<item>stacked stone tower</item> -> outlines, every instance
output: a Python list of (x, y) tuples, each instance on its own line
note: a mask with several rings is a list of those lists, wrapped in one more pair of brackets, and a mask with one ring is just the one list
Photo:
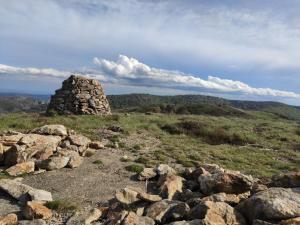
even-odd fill
[(48, 106), (47, 113), (56, 112), (60, 114), (95, 115), (107, 115), (111, 114), (111, 110), (108, 102), (101, 85), (98, 80), (92, 79), (82, 76), (71, 75), (69, 78), (63, 81), (62, 88), (58, 90), (56, 90), (55, 95), (51, 95), (51, 100)]

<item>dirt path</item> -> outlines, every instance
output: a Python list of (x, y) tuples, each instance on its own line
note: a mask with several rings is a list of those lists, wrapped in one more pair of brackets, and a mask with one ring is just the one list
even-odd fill
[[(124, 153), (121, 149), (103, 149), (97, 151), (96, 154), (89, 158), (85, 157), (83, 163), (79, 168), (73, 169), (66, 169), (68, 168), (52, 171), (48, 171), (42, 174), (29, 176), (23, 179), (23, 183), (27, 184), (33, 187), (45, 190), (50, 191), (55, 199), (65, 199), (77, 202), (81, 205), (93, 205), (99, 202), (107, 200), (113, 197), (115, 190), (129, 185), (144, 188), (144, 183), (135, 181), (131, 177), (134, 175), (123, 168), (129, 163), (121, 162), (120, 159)], [(92, 162), (100, 159), (103, 163), (103, 165), (97, 165)]]

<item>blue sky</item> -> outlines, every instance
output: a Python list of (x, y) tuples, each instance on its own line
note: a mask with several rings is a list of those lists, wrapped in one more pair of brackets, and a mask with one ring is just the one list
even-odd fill
[(300, 105), (300, 0), (294, 0), (162, 0), (39, 0), (0, 0), (0, 91), (5, 92), (12, 91), (47, 94), (52, 93), (70, 73), (81, 73), (101, 80), (107, 93), (112, 94), (137, 92), (157, 94), (205, 94), (237, 99), (260, 100), (273, 100)]

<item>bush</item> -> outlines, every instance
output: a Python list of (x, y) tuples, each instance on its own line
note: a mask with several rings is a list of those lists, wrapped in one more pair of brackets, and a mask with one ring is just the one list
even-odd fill
[(44, 205), (48, 208), (59, 212), (72, 211), (77, 210), (78, 206), (78, 205), (72, 202), (70, 202), (66, 200), (56, 200), (48, 202)]
[(184, 132), (175, 124), (167, 124), (163, 126), (160, 128), (164, 131), (168, 132), (168, 133), (173, 135), (178, 134), (180, 134)]
[(133, 165), (126, 166), (125, 169), (130, 172), (132, 172), (139, 173), (143, 171), (144, 167), (140, 165), (136, 164), (131, 164)]
[(99, 160), (95, 160), (93, 163), (93, 164), (102, 165), (103, 165), (103, 164), (102, 160), (98, 159)]

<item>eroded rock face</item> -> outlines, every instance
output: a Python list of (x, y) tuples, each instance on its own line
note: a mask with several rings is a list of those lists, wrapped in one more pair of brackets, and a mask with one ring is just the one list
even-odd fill
[(238, 205), (238, 209), (251, 221), (256, 219), (267, 220), (284, 220), (300, 216), (300, 188), (292, 188), (294, 189), (286, 188), (269, 188), (271, 189), (257, 193), (248, 199), (244, 201)]
[(56, 91), (55, 95), (52, 94), (50, 104), (48, 105), (47, 112), (50, 113), (53, 111), (62, 114), (80, 114), (106, 115), (111, 114), (110, 107), (102, 88), (98, 80), (88, 78), (83, 76), (79, 76), (71, 75), (68, 79), (63, 82), (62, 88)]

